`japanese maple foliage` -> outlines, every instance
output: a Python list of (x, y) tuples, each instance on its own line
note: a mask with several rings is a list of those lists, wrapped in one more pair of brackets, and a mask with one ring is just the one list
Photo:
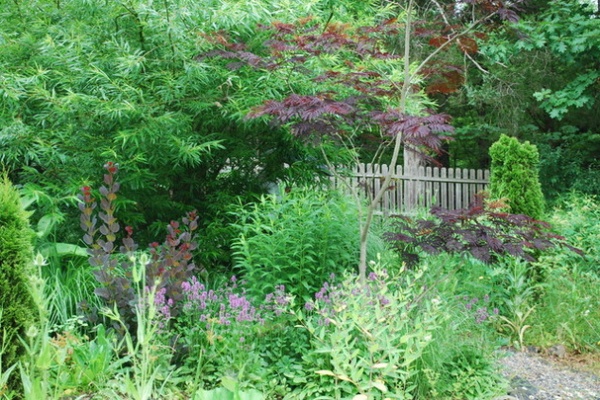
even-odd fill
[[(338, 141), (358, 152), (357, 139), (363, 134), (378, 134), (382, 145), (375, 153), (376, 158), (384, 148), (391, 148), (390, 172), (395, 169), (402, 148), (404, 148), (404, 163), (408, 170), (414, 169), (423, 159), (441, 151), (441, 143), (453, 132), (449, 116), (427, 110), (433, 103), (427, 97), (427, 83), (436, 84), (434, 92), (448, 93), (459, 88), (462, 83), (462, 68), (459, 63), (440, 60), (441, 53), (454, 49), (476, 64), (473, 57), (477, 51), (476, 37), (484, 37), (485, 30), (494, 26), (494, 20), (515, 18), (514, 12), (503, 1), (487, 0), (452, 2), (431, 1), (424, 4), (415, 0), (410, 0), (396, 11), (403, 19), (394, 18), (359, 27), (328, 21), (323, 25), (309, 18), (292, 23), (277, 22), (262, 28), (267, 39), (257, 46), (229, 40), (226, 34), (220, 32), (213, 40), (214, 48), (198, 56), (199, 61), (216, 57), (229, 61), (228, 67), (235, 71), (244, 68), (264, 71), (266, 76), (276, 76), (287, 83), (289, 92), (273, 93), (248, 114), (246, 118), (270, 117), (271, 123), (289, 128), (295, 136), (316, 144), (321, 139)], [(364, 212), (365, 221), (360, 221), (361, 227), (359, 274), (362, 280), (366, 279), (367, 259), (367, 238), (376, 205), (392, 182), (389, 174)], [(413, 207), (413, 200), (407, 202), (407, 208)], [(417, 196), (414, 190), (407, 199)]]
[[(400, 98), (399, 82), (396, 76), (385, 63), (394, 62), (398, 64), (401, 57), (389, 42), (390, 35), (398, 35), (404, 27), (395, 19), (384, 21), (375, 26), (354, 28), (346, 25), (332, 24), (323, 27), (309, 19), (293, 24), (275, 23), (270, 27), (262, 27), (270, 36), (255, 53), (250, 52), (246, 44), (227, 41), (225, 34), (219, 35), (218, 45), (221, 49), (214, 49), (198, 56), (199, 61), (209, 57), (220, 57), (227, 60), (236, 60), (227, 64), (230, 69), (238, 69), (245, 66), (269, 71), (284, 70), (304, 76), (313, 83), (317, 91), (311, 94), (292, 93), (281, 99), (266, 99), (262, 105), (255, 108), (246, 116), (250, 119), (268, 116), (277, 125), (288, 125), (295, 136), (307, 139), (316, 136), (329, 136), (346, 135), (378, 128), (384, 137), (393, 137), (402, 132), (405, 142), (439, 151), (442, 140), (449, 139), (448, 135), (437, 136), (441, 133), (451, 134), (453, 128), (449, 125), (450, 117), (446, 115), (435, 115), (424, 109), (417, 115), (406, 114), (391, 106)], [(311, 69), (315, 58), (326, 58), (319, 64), (319, 70)], [(330, 64), (325, 55), (335, 55), (339, 63)], [(418, 92), (419, 88), (415, 85), (414, 90)]]
[[(499, 19), (517, 19), (512, 3), (493, 1), (466, 1), (454, 2), (433, 2), (434, 8), (420, 7), (423, 19), (411, 21), (391, 18), (369, 26), (355, 26), (331, 22), (321, 24), (310, 17), (301, 19), (293, 23), (274, 22), (269, 26), (259, 26), (265, 39), (259, 46), (232, 40), (225, 31), (204, 37), (213, 44), (214, 48), (197, 56), (197, 61), (218, 57), (228, 61), (227, 67), (234, 70), (246, 67), (263, 70), (267, 73), (286, 71), (288, 78), (299, 74), (303, 83), (312, 82), (312, 88), (303, 93), (290, 82), (290, 93), (281, 98), (267, 98), (246, 116), (251, 119), (267, 116), (277, 125), (287, 125), (296, 136), (307, 139), (316, 137), (359, 134), (379, 129), (383, 140), (401, 134), (403, 142), (416, 150), (440, 152), (441, 140), (446, 140), (453, 131), (448, 115), (437, 115), (424, 107), (418, 107), (410, 112), (399, 106), (407, 88), (422, 103), (426, 93), (450, 93), (459, 89), (463, 82), (464, 65), (452, 61), (452, 57), (426, 57), (416, 71), (408, 74), (401, 70), (403, 60), (406, 56), (398, 39), (410, 29), (412, 40), (420, 47), (430, 50), (430, 55), (452, 51), (472, 57), (478, 52), (477, 41), (486, 37), (486, 31), (497, 28)], [(408, 87), (403, 86), (408, 77)]]

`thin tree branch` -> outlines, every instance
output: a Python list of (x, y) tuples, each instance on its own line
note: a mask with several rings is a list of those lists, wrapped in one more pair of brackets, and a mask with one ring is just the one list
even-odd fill
[[(437, 0), (432, 0), (432, 1), (437, 7), (439, 11), (439, 12), (447, 26), (451, 26), (451, 25), (443, 9)], [(482, 72), (489, 75), (489, 71), (485, 70), (483, 67), (468, 54), (468, 52), (464, 52), (465, 56)], [(457, 39), (459, 44), (461, 39)]]

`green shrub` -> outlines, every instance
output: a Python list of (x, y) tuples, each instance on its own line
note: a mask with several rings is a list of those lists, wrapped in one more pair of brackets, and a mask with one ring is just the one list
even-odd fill
[[(356, 204), (349, 198), (337, 192), (331, 191), (316, 191), (305, 189), (293, 189), (290, 193), (261, 198), (259, 202), (248, 208), (239, 208), (239, 236), (233, 245), (235, 264), (249, 284), (249, 290), (260, 297), (267, 293), (274, 291), (277, 285), (284, 285), (289, 292), (301, 298), (311, 298), (325, 280), (332, 274), (337, 274), (358, 266), (359, 236), (358, 214)], [(372, 253), (377, 250), (375, 234), (371, 243)]]
[[(33, 250), (32, 246), (33, 234), (28, 221), (28, 213), (22, 208), (19, 194), (5, 175), (0, 178), (0, 311), (0, 346), (3, 350), (0, 360), (0, 367), (7, 368), (18, 361), (24, 353), (24, 349), (19, 339), (25, 336), (28, 329), (36, 322), (38, 309), (30, 292), (29, 277), (33, 275), (32, 263), (33, 259)], [(9, 385), (18, 385), (14, 378)]]
[(370, 399), (447, 399), (479, 399), (502, 391), (504, 385), (495, 370), (491, 354), (496, 344), (490, 337), (493, 330), (490, 326), (493, 310), (483, 316), (483, 305), (476, 307), (466, 307), (466, 302), (448, 292), (441, 292), (429, 284), (436, 280), (439, 269), (424, 265), (414, 270), (404, 270), (395, 276), (375, 265), (364, 285), (351, 275), (340, 283), (326, 282), (312, 301), (307, 303), (304, 311), (298, 313), (300, 322), (311, 335), (311, 349), (305, 352), (303, 367), (293, 379), (302, 384), (294, 393), (296, 399), (331, 398), (351, 398), (360, 394)]
[(491, 164), (490, 193), (493, 199), (507, 198), (512, 214), (524, 214), (539, 220), (544, 212), (544, 200), (538, 176), (539, 154), (536, 147), (528, 142), (521, 143), (515, 138), (502, 135), (500, 139), (490, 147)]

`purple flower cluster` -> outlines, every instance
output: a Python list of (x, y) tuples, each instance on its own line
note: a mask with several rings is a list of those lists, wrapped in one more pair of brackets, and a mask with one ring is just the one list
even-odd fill
[(268, 310), (273, 312), (277, 316), (281, 315), (285, 311), (286, 307), (290, 304), (291, 297), (285, 293), (285, 285), (279, 285), (275, 287), (275, 291), (266, 295), (264, 304), (260, 307), (264, 310)]
[(476, 323), (479, 324), (489, 320), (492, 315), (498, 315), (499, 311), (496, 307), (492, 309), (491, 314), (488, 307), (490, 300), (489, 296), (485, 295), (483, 299), (483, 305), (477, 297), (470, 298), (469, 296), (463, 296), (463, 301), (465, 301), (465, 308), (470, 311), (473, 311), (473, 315)]
[[(224, 287), (215, 290), (209, 289), (195, 277), (181, 284), (183, 298), (182, 315), (191, 320), (192, 323), (205, 322), (208, 329), (215, 324), (229, 327), (233, 323), (258, 323), (262, 324), (273, 315), (277, 316), (281, 315), (289, 304), (290, 298), (285, 292), (285, 287), (281, 285), (276, 287), (274, 292), (267, 295), (263, 304), (257, 307), (251, 303), (247, 296), (246, 291), (243, 287), (244, 282), (239, 283), (234, 275)], [(174, 305), (173, 300), (165, 298), (165, 289), (158, 292), (155, 298), (155, 303), (163, 320), (167, 321), (172, 318), (171, 311)]]

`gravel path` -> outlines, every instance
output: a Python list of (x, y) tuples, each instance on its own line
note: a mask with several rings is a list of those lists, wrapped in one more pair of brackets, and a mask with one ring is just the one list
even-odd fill
[(571, 399), (600, 400), (600, 378), (588, 372), (577, 371), (550, 358), (542, 357), (538, 354), (519, 352), (508, 352), (506, 357), (502, 357), (499, 361), (502, 367), (503, 375), (511, 381), (511, 388), (507, 396), (500, 397), (496, 400), (564, 400)]

